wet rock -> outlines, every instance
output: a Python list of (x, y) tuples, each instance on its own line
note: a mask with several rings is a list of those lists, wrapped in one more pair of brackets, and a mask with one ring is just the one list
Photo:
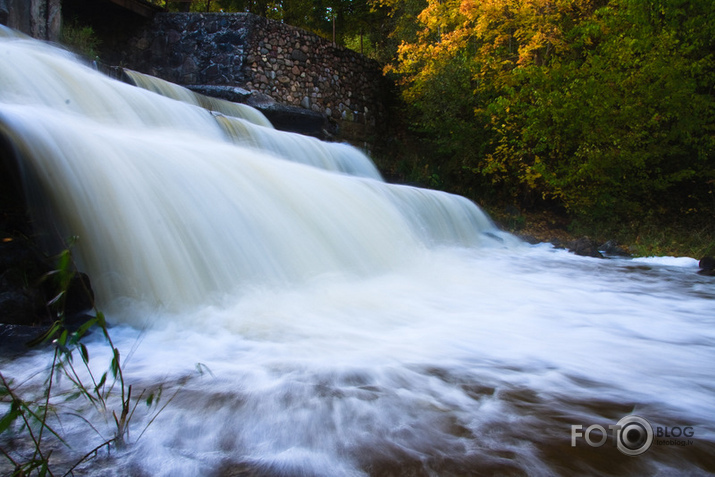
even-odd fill
[(570, 242), (565, 246), (569, 251), (577, 255), (584, 256), (599, 258), (604, 258), (598, 249), (599, 248), (595, 241), (594, 241), (588, 237), (582, 237), (578, 239)]
[(18, 238), (4, 237), (0, 247), (0, 322), (19, 325), (32, 325), (43, 321), (46, 300), (44, 291), (40, 285), (41, 279), (51, 268), (34, 249), (28, 241)]
[(242, 88), (234, 86), (208, 85), (192, 85), (187, 87), (197, 93), (204, 94), (204, 95), (238, 103), (247, 103), (252, 95), (252, 93)]
[[(71, 277), (64, 296), (61, 309), (56, 309), (47, 303), (60, 293), (57, 283), (46, 275), (53, 270), (52, 260), (47, 259), (39, 263), (25, 261), (17, 267), (6, 269), (0, 277), (0, 348), (5, 355), (19, 353), (29, 350), (27, 343), (45, 332), (57, 318), (59, 312), (63, 312), (65, 325), (71, 332), (92, 317), (86, 313), (94, 308), (94, 297), (89, 278), (86, 274), (77, 272)], [(7, 256), (0, 254), (7, 263)]]
[[(45, 325), (54, 321), (58, 310), (52, 310), (48, 303), (61, 292), (59, 285), (49, 274), (55, 269), (53, 259), (45, 256), (29, 238), (16, 237), (5, 237), (0, 244), (0, 323), (28, 326)], [(85, 273), (73, 272), (65, 293), (62, 311), (68, 319), (85, 313), (94, 307), (94, 296), (89, 278)]]
[(528, 243), (534, 245), (542, 242), (539, 239), (532, 235), (528, 234), (517, 234), (518, 237), (524, 241)]
[(311, 136), (321, 139), (326, 139), (330, 130), (330, 126), (326, 118), (323, 114), (299, 107), (285, 105), (277, 103), (256, 106), (268, 119), (273, 125), (278, 130), (293, 132)]
[(88, 274), (77, 272), (71, 278), (66, 294), (65, 307), (65, 313), (68, 320), (75, 320), (94, 308), (94, 294)]
[(0, 320), (5, 323), (16, 325), (27, 325), (35, 321), (38, 311), (42, 309), (43, 303), (38, 297), (38, 294), (29, 289), (21, 289), (13, 288), (0, 293)]
[(549, 242), (557, 249), (562, 249), (567, 248), (565, 244), (559, 239), (558, 238), (554, 238)]
[[(43, 342), (46, 334), (51, 328), (52, 323), (34, 326), (0, 323), (0, 356), (13, 358), (34, 349), (41, 348), (50, 344), (50, 340)], [(65, 328), (71, 333), (76, 331), (86, 322), (94, 318), (93, 316), (86, 314), (78, 314), (70, 317), (65, 320)], [(91, 335), (94, 331), (90, 328), (84, 336)]]
[(9, 14), (9, 11), (5, 1), (3, 0), (1, 1), (0, 2), (0, 24), (6, 25)]
[(631, 254), (623, 247), (613, 240), (609, 240), (600, 246), (599, 249), (603, 255), (611, 257), (619, 257), (630, 258)]
[(699, 265), (700, 269), (698, 273), (702, 275), (709, 276), (715, 276), (715, 258), (709, 256), (705, 256), (699, 261)]
[(21, 354), (27, 351), (31, 348), (28, 343), (43, 335), (49, 327), (39, 327), (22, 325), (0, 324), (0, 355), (8, 357), (13, 357)]
[[(58, 310), (52, 310), (48, 303), (61, 292), (56, 281), (47, 276), (54, 268), (52, 260), (42, 257), (30, 250), (23, 248), (22, 244), (14, 243), (12, 247), (0, 247), (0, 264), (4, 265), (0, 271), (0, 323), (16, 325), (35, 326), (53, 322)], [(94, 308), (94, 294), (88, 275), (74, 271), (65, 292), (62, 311), (68, 319), (76, 315), (81, 315)]]

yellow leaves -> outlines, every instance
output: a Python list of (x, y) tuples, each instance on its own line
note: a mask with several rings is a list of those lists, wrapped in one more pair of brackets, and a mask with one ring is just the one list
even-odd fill
[(436, 33), (440, 36), (445, 33), (453, 31), (463, 23), (464, 19), (461, 13), (461, 0), (429, 0), (428, 6), (418, 15), (418, 19), (423, 23), (428, 31)]
[(403, 75), (404, 83), (411, 90), (409, 96), (414, 99), (421, 95), (421, 91), (441, 83), (440, 77), (452, 63), (470, 71), (471, 81), (497, 88), (511, 84), (515, 67), (546, 66), (552, 56), (561, 54), (566, 48), (564, 29), (578, 19), (589, 0), (427, 0), (427, 4), (418, 17), (421, 28), (411, 41), (400, 45), (395, 66), (386, 70)]
[(460, 13), (465, 16), (470, 16), (470, 14), (478, 8), (475, 0), (462, 0), (462, 1), (459, 8)]
[(534, 169), (532, 166), (524, 165), (522, 173), (522, 179), (527, 185), (532, 190), (541, 188), (541, 185), (539, 179), (542, 178), (542, 174)]

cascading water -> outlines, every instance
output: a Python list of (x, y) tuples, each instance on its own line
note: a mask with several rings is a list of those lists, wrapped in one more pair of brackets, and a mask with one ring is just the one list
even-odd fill
[[(712, 279), (694, 274), (694, 259), (597, 260), (573, 256), (547, 246), (527, 246), (500, 232), (474, 204), (454, 195), (384, 183), (368, 159), (355, 149), (271, 130), (249, 111), (248, 119), (212, 113), (193, 100), (180, 101), (106, 78), (58, 49), (0, 30), (0, 134), (12, 141), (32, 190), (37, 190), (60, 237), (80, 236), (75, 251), (80, 267), (89, 273), (103, 309), (108, 310), (115, 344), (128, 351), (124, 371), (136, 389), (158, 385), (179, 393), (132, 446), (81, 466), (79, 475), (444, 475), (714, 472), (715, 358), (714, 295)], [(655, 444), (643, 455), (627, 457), (612, 444), (594, 448), (572, 434), (572, 425), (611, 425), (632, 412), (661, 428), (692, 427), (690, 445)], [(3, 373), (23, 380), (49, 360), (44, 352), (2, 362)], [(66, 418), (61, 423), (74, 450), (94, 447), (85, 421)], [(93, 357), (109, 354), (100, 339), (86, 343)], [(212, 374), (189, 378), (196, 363)], [(80, 409), (89, 420), (97, 411)]]
[(230, 116), (243, 119), (255, 124), (265, 127), (272, 128), (271, 123), (260, 112), (253, 108), (248, 106), (210, 97), (195, 93), (188, 89), (178, 85), (147, 75), (126, 68), (121, 71), (131, 80), (134, 85), (154, 92), (167, 97), (198, 106)]
[(205, 108), (217, 113), (217, 121), (233, 141), (237, 144), (258, 149), (291, 161), (311, 165), (328, 170), (377, 179), (381, 179), (379, 172), (370, 159), (358, 150), (346, 144), (322, 142), (314, 138), (295, 134), (288, 134), (274, 130), (269, 121), (258, 111), (248, 106), (208, 97), (195, 93), (188, 89), (151, 76), (146, 75), (124, 68), (125, 73), (135, 85), (168, 97)]

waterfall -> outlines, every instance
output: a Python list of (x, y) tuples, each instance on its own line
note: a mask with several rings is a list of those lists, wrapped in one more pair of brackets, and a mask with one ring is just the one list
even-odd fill
[(268, 119), (256, 109), (249, 106), (210, 97), (193, 92), (186, 88), (160, 79), (125, 68), (121, 71), (125, 73), (134, 85), (148, 90), (164, 96), (198, 106), (230, 116), (241, 118), (263, 127), (272, 128), (272, 126)]
[(216, 119), (234, 143), (241, 145), (256, 148), (289, 160), (319, 167), (327, 170), (343, 172), (353, 175), (381, 179), (379, 172), (370, 159), (357, 149), (346, 144), (324, 142), (312, 137), (278, 131), (274, 129), (268, 120), (256, 109), (246, 105), (233, 103), (199, 94), (178, 85), (147, 75), (130, 70), (123, 70), (135, 85), (168, 97), (199, 106), (216, 113)]
[[(347, 145), (326, 143), (273, 129), (255, 111), (209, 102), (159, 79), (143, 78), (150, 90), (111, 80), (64, 51), (0, 27), (0, 146), (9, 144), (40, 230), (61, 240), (78, 235), (73, 251), (80, 269), (89, 273), (132, 394), (130, 427), (125, 448), (99, 446), (114, 434), (120, 392), (114, 385), (107, 408), (79, 397), (68, 379), (49, 380), (52, 347), (10, 359), (0, 352), (1, 373), (31, 408), (51, 404), (47, 419), (63, 441), (46, 432), (42, 445), (52, 453), (53, 475), (62, 475), (84, 456), (89, 459), (72, 471), (80, 475), (220, 476), (224, 475), (377, 477), (426, 475), (707, 474), (715, 473), (715, 367), (715, 295), (712, 278), (697, 274), (697, 260), (673, 257), (601, 260), (576, 256), (546, 244), (529, 246), (502, 232), (468, 199), (440, 192), (385, 183), (367, 156)], [(610, 429), (631, 413), (648, 420), (655, 436), (688, 430), (688, 439), (654, 439), (640, 456), (625, 455), (610, 434), (603, 443), (597, 428)], [(30, 439), (17, 438), (23, 419), (12, 421), (7, 391), (0, 398), (0, 474), (13, 474), (16, 459), (34, 459)], [(96, 377), (102, 376), (118, 356), (98, 332), (84, 338), (82, 352)], [(146, 398), (162, 394), (156, 416)]]
[(492, 241), (499, 231), (476, 205), (461, 197), (435, 191), (384, 183), (369, 158), (350, 145), (329, 143), (272, 129), (258, 110), (224, 101), (207, 101), (186, 89), (136, 73), (128, 72), (143, 89), (118, 82), (78, 62), (71, 54), (31, 40), (13, 38), (2, 41), (3, 62), (0, 66), (0, 123), (20, 152), (22, 164), (52, 208), (53, 227), (67, 236), (79, 236), (77, 255), (81, 266), (89, 273), (100, 299), (129, 298), (176, 309), (210, 301), (212, 296), (234, 293), (247, 286), (297, 284), (323, 274), (340, 273), (362, 276), (383, 272), (408, 261), (422, 250), (442, 245), (476, 246)]

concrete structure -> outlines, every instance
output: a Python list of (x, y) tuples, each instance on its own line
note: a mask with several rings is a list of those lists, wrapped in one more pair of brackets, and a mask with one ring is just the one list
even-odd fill
[(337, 125), (354, 142), (366, 141), (378, 130), (384, 129), (386, 115), (384, 104), (389, 88), (378, 63), (350, 50), (333, 46), (330, 41), (295, 27), (247, 13), (224, 14), (220, 13), (157, 13), (152, 21), (120, 41), (107, 45), (102, 59), (190, 87), (206, 85), (232, 87), (236, 86), (271, 97), (279, 103), (307, 109), (322, 114)]
[(204, 92), (220, 94), (222, 89), (230, 93), (232, 88), (239, 87), (252, 92), (254, 102), (269, 98), (282, 105), (305, 110), (324, 116), (330, 132), (339, 131), (338, 137), (368, 148), (387, 127), (387, 112), (384, 105), (391, 90), (378, 63), (350, 50), (333, 46), (331, 41), (295, 27), (247, 13), (167, 13), (157, 6), (140, 0), (0, 0), (0, 21), (36, 38), (55, 41), (59, 39), (62, 16), (78, 24), (91, 26), (100, 41), (100, 58), (104, 63), (126, 67)]
[(59, 38), (61, 26), (61, 0), (0, 0), (0, 23), (39, 39), (57, 41)]

